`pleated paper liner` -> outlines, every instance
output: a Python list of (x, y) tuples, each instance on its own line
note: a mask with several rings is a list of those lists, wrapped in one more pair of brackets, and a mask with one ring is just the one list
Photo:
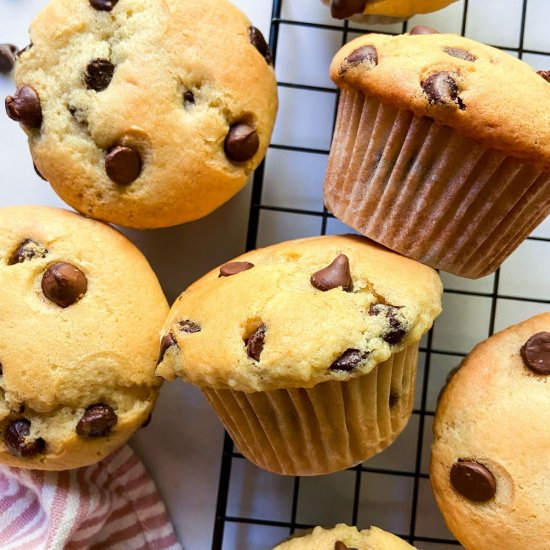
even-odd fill
[(412, 112), (383, 104), (379, 100), (352, 89), (341, 90), (336, 127), (328, 163), (324, 191), (325, 203), (336, 217), (362, 234), (395, 251), (426, 264), (464, 277), (477, 278), (493, 273), (503, 262), (550, 212), (550, 174), (505, 153), (485, 146), (473, 139), (462, 137), (450, 127), (438, 125), (428, 117), (416, 117)]
[(224, 389), (202, 388), (205, 395), (225, 426), (227, 431), (242, 454), (259, 467), (278, 474), (307, 476), (331, 473), (353, 466), (375, 455), (392, 443), (408, 422), (413, 407), (418, 348), (418, 343), (407, 347), (376, 367), (368, 374), (343, 382), (324, 382), (311, 388), (287, 389), (250, 393)]

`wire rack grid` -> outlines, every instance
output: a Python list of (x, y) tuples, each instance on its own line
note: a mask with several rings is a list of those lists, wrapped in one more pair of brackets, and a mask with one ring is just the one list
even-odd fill
[[(448, 373), (468, 353), (470, 345), (507, 325), (549, 308), (550, 298), (549, 264), (550, 228), (547, 220), (503, 267), (492, 276), (479, 281), (468, 281), (443, 274), (445, 285), (444, 303), (446, 311), (421, 343), (421, 356), (417, 386), (417, 400), (410, 425), (396, 443), (374, 459), (350, 469), (329, 484), (322, 478), (279, 478), (260, 471), (246, 461), (226, 434), (224, 443), (213, 537), (213, 549), (259, 550), (289, 535), (317, 524), (343, 522), (367, 528), (373, 522), (394, 532), (422, 550), (438, 550), (458, 548), (459, 544), (446, 529), (431, 497), (427, 469), (436, 397)], [(300, 155), (302, 166), (329, 155), (328, 148), (276, 142), (276, 135), (267, 157), (254, 175), (247, 239), (247, 251), (267, 242), (261, 235), (262, 227), (261, 218), (269, 213), (317, 220), (314, 228), (306, 223), (296, 231), (295, 237), (346, 231), (321, 204), (318, 210), (270, 203), (265, 199), (275, 195), (266, 192), (266, 167), (277, 150)], [(312, 22), (285, 18), (284, 6), (294, 0), (273, 0), (270, 45), (276, 62), (283, 44), (282, 33), (285, 28), (292, 27), (336, 33), (342, 46), (355, 35), (364, 33), (366, 28), (351, 22)], [(535, 19), (535, 6), (541, 0), (510, 0), (509, 8), (519, 20), (516, 45), (501, 44), (497, 46), (534, 64), (550, 66), (550, 37), (540, 48), (528, 46), (525, 41), (529, 21)], [(279, 81), (279, 88), (326, 95), (333, 98), (331, 130), (335, 127), (337, 88), (306, 83)], [(461, 0), (457, 31), (466, 36), (470, 10), (475, 9), (484, 0)], [(473, 314), (476, 334), (467, 333), (462, 346), (453, 345), (453, 331), (469, 330), (460, 325), (470, 321)], [(242, 504), (243, 499), (250, 501), (273, 501), (266, 507)], [(413, 24), (406, 22), (390, 29), (392, 33), (404, 32)], [(399, 508), (400, 516), (396, 522), (390, 517), (394, 506)], [(309, 513), (302, 504), (303, 492), (309, 498)], [(458, 312), (463, 312), (453, 324), (450, 318)], [(409, 454), (407, 465), (403, 466), (402, 454)], [(280, 500), (282, 483), (287, 496)], [(330, 489), (338, 492), (333, 498)], [(323, 181), (315, 181), (320, 188)], [(322, 509), (316, 517), (315, 509)]]

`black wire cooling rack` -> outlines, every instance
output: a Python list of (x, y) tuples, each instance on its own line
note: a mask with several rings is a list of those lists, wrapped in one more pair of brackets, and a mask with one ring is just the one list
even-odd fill
[[(413, 479), (408, 531), (395, 533), (414, 544), (423, 548), (439, 548), (456, 547), (460, 544), (451, 537), (428, 536), (418, 533), (419, 497), (422, 482), (428, 479), (428, 474), (422, 471), (423, 455), (430, 444), (427, 422), (435, 413), (428, 406), (428, 387), (433, 357), (446, 356), (457, 363), (467, 354), (452, 350), (434, 348), (434, 333), (432, 328), (420, 349), (423, 362), (419, 367), (419, 378), (417, 388), (420, 398), (413, 414), (418, 419), (414, 468), (405, 469), (379, 468), (361, 464), (348, 470), (355, 476), (352, 493), (348, 496), (352, 500), (351, 513), (345, 521), (353, 526), (358, 523), (361, 492), (365, 490), (361, 478), (367, 474), (376, 474)], [(301, 529), (312, 528), (313, 524), (297, 521), (297, 511), (302, 479), (296, 476), (293, 481), (291, 504), (288, 511), (288, 521), (275, 520), (268, 517), (259, 518), (242, 515), (231, 515), (228, 511), (228, 500), (235, 461), (246, 460), (234, 447), (226, 433), (224, 442), (212, 549), (221, 550), (227, 547), (227, 537), (223, 538), (229, 524), (251, 525), (282, 528), (289, 535)], [(333, 217), (326, 209), (316, 210), (290, 208), (262, 203), (265, 175), (265, 161), (257, 170), (254, 177), (246, 245), (247, 250), (255, 249), (257, 242), (260, 219), (263, 212), (269, 211), (321, 218), (321, 234), (326, 234), (328, 221)], [(445, 295), (454, 295), (483, 298), (490, 301), (490, 312), (487, 319), (487, 335), (493, 334), (499, 300), (517, 302), (529, 302), (539, 309), (550, 309), (550, 282), (542, 298), (500, 293), (501, 270), (495, 273), (492, 284), (492, 290), (483, 292), (445, 287)], [(270, 36), (270, 43), (275, 63), (280, 43), (280, 29), (287, 25), (327, 30), (341, 33), (341, 45), (345, 44), (351, 34), (363, 34), (366, 29), (354, 27), (353, 23), (344, 22), (343, 26), (329, 25), (281, 18), (284, 0), (273, 0)], [(522, 0), (520, 28), (517, 47), (500, 47), (521, 58), (526, 54), (550, 56), (550, 38), (548, 52), (524, 48), (526, 21), (529, 0)], [(313, 155), (328, 155), (328, 150), (288, 145), (283, 143), (271, 143), (270, 150), (284, 150)], [(338, 91), (334, 88), (306, 85), (294, 82), (278, 82), (279, 88), (290, 88), (336, 95)], [(480, 0), (464, 0), (460, 34), (465, 35), (468, 17), (468, 5)], [(550, 238), (530, 236), (528, 240), (546, 243), (544, 247), (550, 247)], [(258, 550), (253, 546), (244, 544), (240, 548)], [(402, 23), (402, 32), (406, 32), (408, 23)], [(333, 117), (333, 127), (336, 117), (336, 102)]]

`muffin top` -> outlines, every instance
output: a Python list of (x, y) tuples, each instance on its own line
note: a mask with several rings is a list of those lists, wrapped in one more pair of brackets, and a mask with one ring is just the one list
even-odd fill
[(550, 435), (543, 417), (550, 403), (550, 313), (544, 313), (504, 330), (476, 346), (453, 377), (442, 395), (436, 412), (430, 477), (438, 503), (450, 528), (465, 547), (480, 550), (531, 548), (548, 550), (550, 546), (550, 491), (548, 481), (550, 466)]
[(164, 326), (160, 364), (156, 373), (168, 379), (178, 376), (196, 384), (219, 389), (228, 388), (248, 392), (297, 387), (311, 387), (321, 382), (333, 380), (343, 381), (370, 372), (375, 366), (410, 344), (416, 344), (440, 312), (441, 282), (435, 270), (382, 248), (362, 237), (348, 235), (317, 237), (286, 242), (247, 253), (212, 271), (197, 281), (176, 300)]
[(97, 461), (126, 440), (146, 419), (155, 401), (160, 381), (154, 374), (158, 349), (158, 335), (169, 308), (156, 277), (140, 251), (118, 232), (106, 225), (63, 210), (43, 207), (11, 207), (0, 209), (0, 300), (3, 306), (0, 321), (0, 421), (0, 462), (18, 466), (55, 470), (80, 466)]
[(527, 64), (497, 49), (457, 35), (447, 34), (423, 34), (393, 36), (369, 34), (352, 41), (337, 53), (331, 65), (330, 76), (340, 88), (351, 87), (378, 98), (384, 103), (412, 111), (418, 117), (430, 117), (439, 123), (450, 126), (463, 135), (479, 140), (485, 145), (540, 165), (543, 170), (550, 171), (550, 111), (547, 107), (550, 103), (550, 78), (544, 71), (539, 74)]
[(416, 14), (433, 12), (447, 6), (457, 0), (322, 0), (326, 3), (330, 2), (331, 12), (332, 16), (339, 19), (347, 18), (353, 15), (362, 13), (367, 14), (388, 16), (395, 17), (409, 17)]
[(23, 124), (37, 169), (64, 201), (86, 215), (131, 227), (162, 227), (203, 217), (229, 199), (245, 184), (251, 171), (260, 163), (269, 144), (277, 107), (277, 90), (271, 55), (264, 38), (241, 11), (226, 0), (52, 0), (33, 21), (30, 31), (32, 45), (19, 56), (16, 69), (17, 92), (6, 100), (10, 115)]
[(353, 527), (343, 524), (337, 524), (333, 529), (325, 529), (316, 526), (311, 533), (307, 535), (290, 539), (276, 546), (273, 550), (396, 550), (410, 550), (414, 548), (399, 537), (375, 527), (359, 531), (357, 527)]

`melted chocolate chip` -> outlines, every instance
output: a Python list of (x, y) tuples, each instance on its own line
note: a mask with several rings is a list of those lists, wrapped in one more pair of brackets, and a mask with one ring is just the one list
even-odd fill
[(5, 101), (6, 112), (10, 118), (31, 128), (37, 128), (41, 126), (42, 120), (42, 111), (39, 96), (33, 88), (29, 86), (24, 86), (17, 89), (14, 96), (8, 96)]
[(356, 14), (362, 14), (364, 11), (368, 0), (331, 0), (330, 4), (331, 14), (333, 18), (340, 19), (344, 19), (352, 16)]
[(228, 277), (253, 268), (255, 264), (248, 262), (229, 262), (229, 263), (222, 265), (220, 269), (219, 276), (217, 277)]
[(101, 11), (111, 11), (114, 7), (117, 4), (118, 0), (89, 0), (91, 6), (95, 9)]
[(114, 182), (120, 185), (128, 185), (137, 179), (141, 172), (141, 159), (139, 153), (130, 147), (117, 145), (108, 149), (105, 159), (105, 167), (108, 177)]
[(82, 417), (77, 424), (76, 428), (76, 432), (79, 436), (88, 437), (100, 437), (109, 434), (118, 421), (117, 415), (113, 408), (105, 404), (95, 404), (88, 407)]
[(260, 356), (263, 350), (264, 344), (265, 334), (267, 329), (266, 325), (262, 323), (254, 332), (249, 338), (245, 340), (246, 349), (248, 357), (256, 361), (260, 361)]
[(353, 288), (353, 283), (351, 275), (349, 261), (348, 257), (340, 253), (330, 265), (318, 271), (311, 276), (310, 281), (314, 287), (324, 292), (341, 286), (343, 291), (350, 292)]
[(459, 96), (459, 91), (456, 82), (449, 72), (444, 71), (433, 74), (420, 84), (421, 85), (428, 98), (430, 104), (440, 104), (447, 105), (453, 103), (457, 105), (461, 111), (466, 108), (462, 100)]
[(244, 162), (249, 160), (255, 155), (259, 148), (260, 142), (258, 134), (254, 128), (244, 123), (238, 123), (231, 126), (225, 140), (224, 147), (225, 153), (229, 160), (236, 162)]
[(85, 295), (88, 286), (87, 279), (83, 272), (74, 266), (64, 262), (60, 262), (49, 267), (45, 272), (42, 278), (41, 287), (45, 297), (59, 306), (65, 308), (76, 303)]
[(439, 34), (439, 31), (431, 27), (423, 25), (418, 25), (414, 27), (409, 31), (410, 36), (411, 35), (422, 35), (435, 34)]
[(349, 55), (345, 58), (344, 63), (344, 71), (351, 67), (361, 64), (368, 66), (371, 68), (375, 67), (378, 63), (378, 56), (377, 49), (372, 45), (365, 45), (355, 50)]
[(195, 105), (195, 98), (193, 92), (189, 91), (185, 91), (183, 95), (184, 103), (185, 106)]
[(524, 363), (530, 370), (539, 375), (550, 375), (550, 332), (539, 332), (529, 338), (525, 344), (521, 348), (520, 352)]
[(15, 65), (15, 57), (17, 52), (17, 48), (12, 44), (0, 44), (0, 73), (8, 74), (12, 71)]
[(477, 60), (477, 56), (476, 56), (467, 50), (459, 48), (448, 47), (443, 49), (443, 51), (451, 56), (467, 61), (473, 62)]
[(545, 80), (550, 83), (550, 71), (538, 71), (537, 74), (543, 78)]
[(182, 332), (191, 334), (200, 332), (201, 330), (201, 326), (197, 323), (187, 319), (179, 322), (178, 325), (179, 328)]
[(15, 265), (37, 257), (44, 258), (48, 252), (44, 246), (31, 239), (26, 239), (16, 249), (8, 261), (8, 265)]
[(45, 441), (41, 438), (32, 439), (28, 437), (30, 433), (31, 422), (26, 419), (18, 419), (8, 425), (4, 433), (4, 442), (9, 452), (13, 455), (20, 457), (31, 457), (42, 452), (45, 447)]
[(384, 341), (391, 345), (395, 345), (401, 342), (406, 334), (406, 330), (402, 321), (398, 317), (400, 307), (381, 303), (371, 304), (369, 308), (369, 315), (376, 316), (383, 314), (388, 320), (389, 327), (381, 335)]
[(362, 352), (356, 349), (351, 348), (346, 350), (343, 354), (330, 365), (329, 370), (336, 371), (343, 371), (350, 372), (358, 368), (361, 363), (368, 357), (368, 352)]
[(270, 49), (263, 35), (260, 30), (255, 27), (251, 26), (248, 30), (249, 35), (249, 39), (251, 43), (259, 52), (264, 58), (268, 64), (272, 64), (272, 54)]
[(476, 502), (485, 502), (492, 499), (496, 492), (496, 481), (493, 475), (486, 467), (479, 463), (474, 461), (459, 459), (452, 467), (450, 473), (450, 481), (456, 491), (469, 500)]
[(172, 333), (170, 333), (162, 337), (160, 344), (159, 356), (156, 364), (160, 364), (163, 360), (167, 350), (173, 346), (177, 346), (177, 342), (174, 337)]
[(108, 59), (98, 59), (100, 58), (91, 60), (88, 64), (84, 78), (87, 89), (99, 92), (105, 90), (109, 85), (113, 76), (115, 68), (113, 64)]

